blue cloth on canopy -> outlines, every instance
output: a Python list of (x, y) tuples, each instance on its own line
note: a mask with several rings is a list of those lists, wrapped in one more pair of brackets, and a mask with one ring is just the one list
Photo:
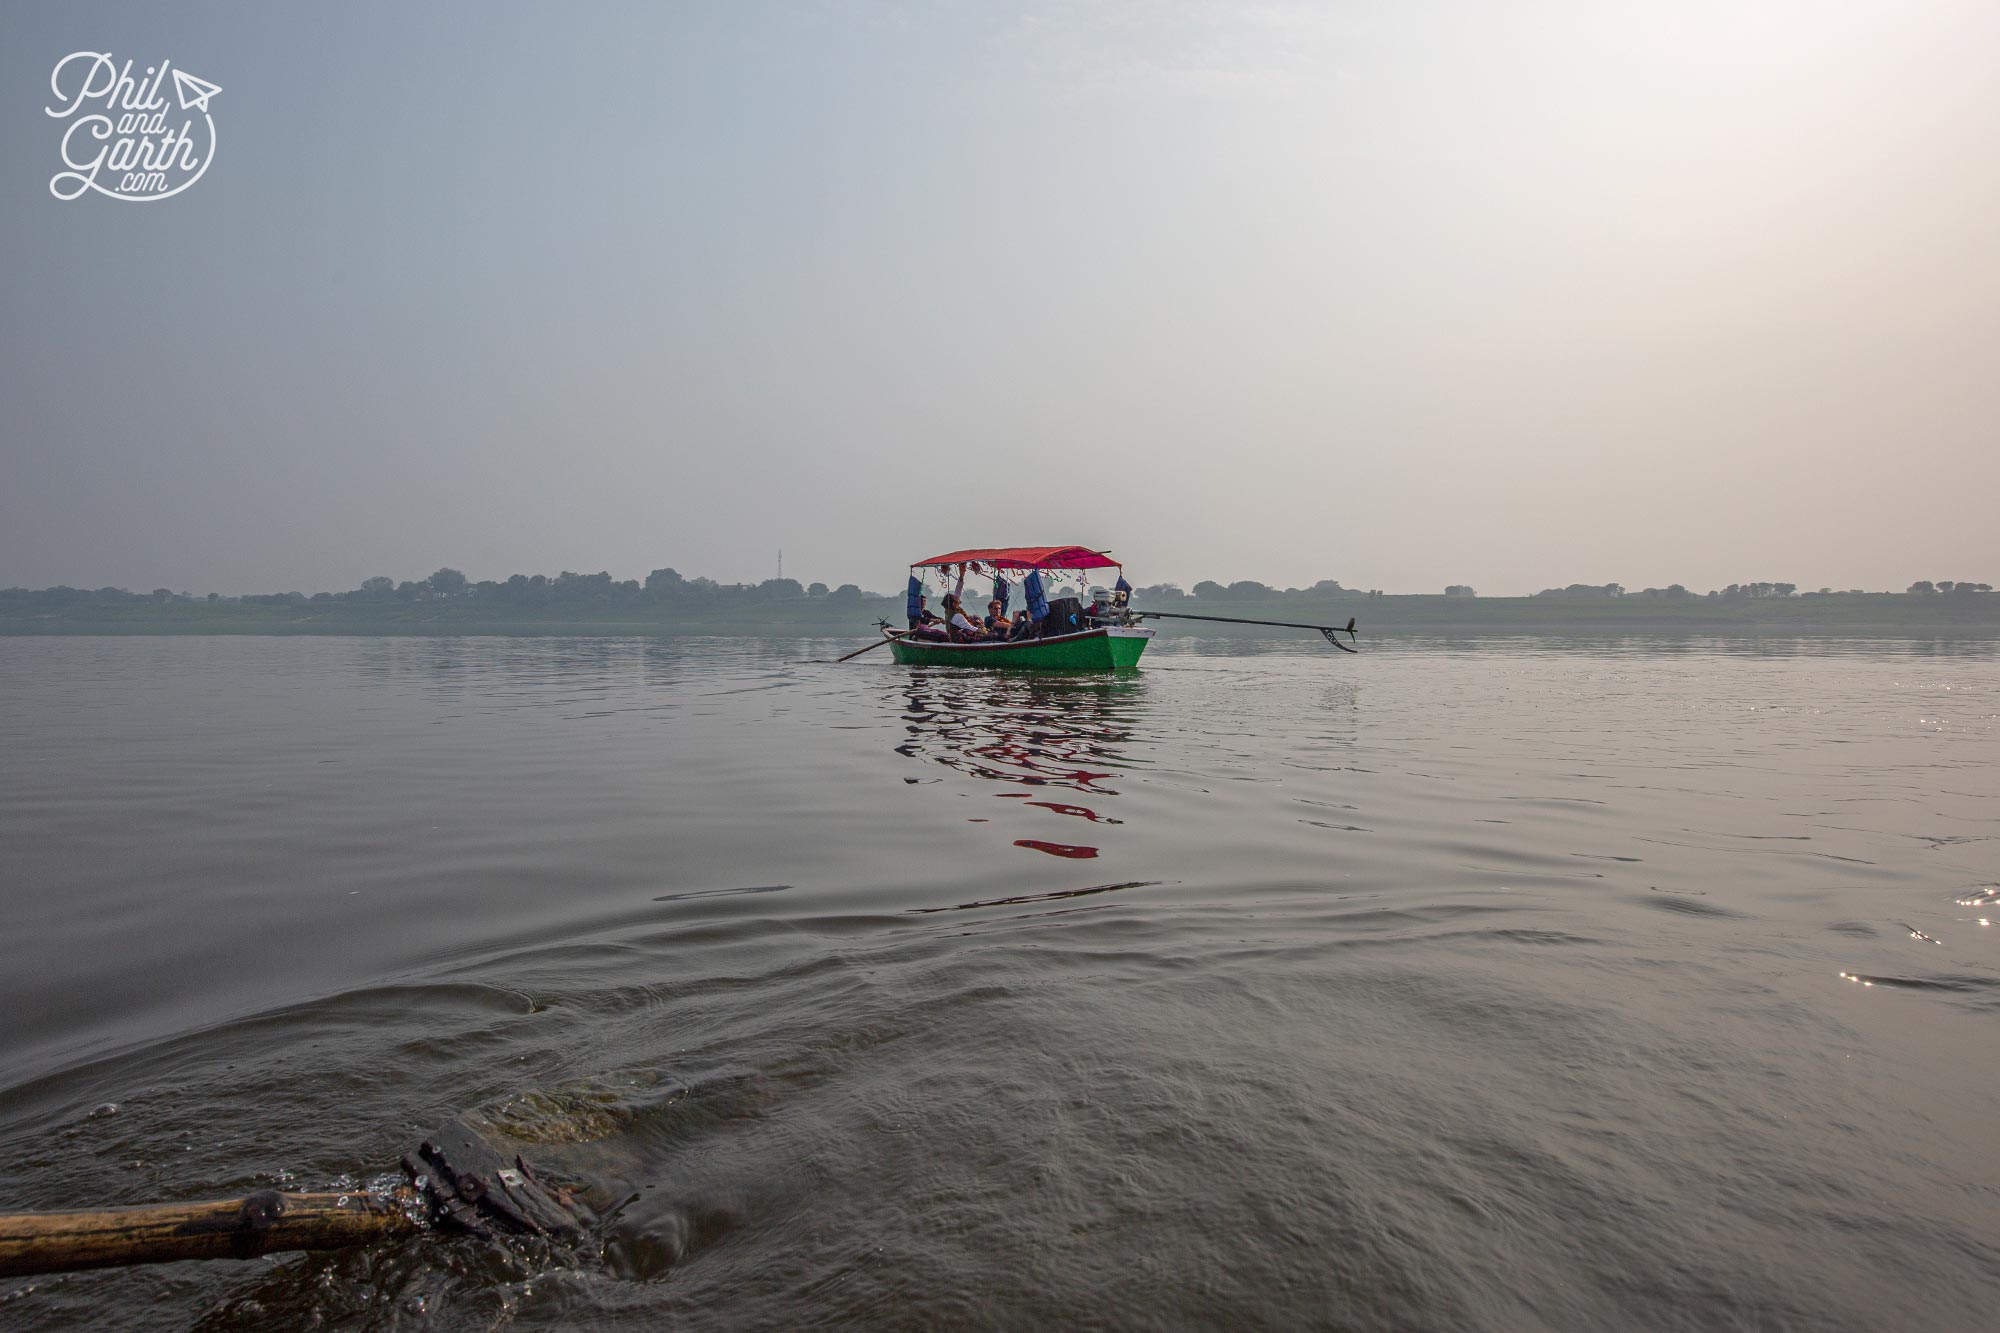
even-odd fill
[(1130, 593), (1133, 589), (1121, 572), (1114, 586), (1114, 591)]
[(1001, 604), (1001, 614), (1005, 615), (1008, 611), (1009, 599), (1009, 586), (1004, 578), (996, 574), (994, 596)]
[(1047, 617), (1049, 613), (1049, 604), (1042, 586), (1039, 570), (1031, 570), (1023, 585), (1027, 608), (1034, 619), (1038, 621)]
[(919, 578), (913, 574), (909, 578), (906, 596), (906, 616), (914, 620), (922, 613), (920, 603), (923, 596), (923, 587)]

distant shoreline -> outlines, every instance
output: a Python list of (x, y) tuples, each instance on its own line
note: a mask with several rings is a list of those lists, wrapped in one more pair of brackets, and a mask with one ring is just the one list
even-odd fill
[[(1212, 598), (1142, 604), (1142, 609), (1333, 624), (1357, 618), (1362, 637), (1420, 635), (1848, 636), (2000, 639), (2000, 594), (1940, 595), (1869, 593), (1726, 600), (1701, 597), (1507, 598), (1344, 594), (1247, 600)], [(532, 636), (629, 636), (868, 637), (878, 619), (902, 621), (901, 598), (870, 597), (831, 603), (823, 598), (716, 609), (661, 604), (638, 616), (632, 607), (556, 607), (541, 615), (465, 602), (286, 604), (135, 599), (111, 606), (90, 598), (53, 610), (0, 603), (0, 636), (153, 635)], [(1282, 637), (1298, 631), (1201, 625), (1168, 620), (1156, 622), (1165, 637)]]

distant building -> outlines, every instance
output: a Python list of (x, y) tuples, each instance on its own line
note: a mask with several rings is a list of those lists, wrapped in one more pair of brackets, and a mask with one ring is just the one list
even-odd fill
[(1450, 585), (1445, 588), (1445, 596), (1451, 597), (1472, 598), (1477, 596), (1476, 591), (1469, 585)]

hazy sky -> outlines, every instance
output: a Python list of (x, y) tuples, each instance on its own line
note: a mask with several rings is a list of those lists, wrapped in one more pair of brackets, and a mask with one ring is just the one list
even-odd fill
[[(1869, 0), (1283, 4), (83, 5), (10, 2), (0, 12), (0, 583), (235, 591), (348, 588), (370, 574), (681, 570), (736, 581), (786, 574), (893, 589), (909, 560), (962, 545), (1077, 541), (1113, 549), (1139, 582), (1212, 578), (1506, 594), (1569, 581), (1899, 587), (1916, 578), (2000, 578), (2000, 3)], [(217, 84), (215, 165), (189, 192), (153, 203), (50, 197), (61, 126), (44, 114), (54, 62), (78, 49), (173, 63)]]

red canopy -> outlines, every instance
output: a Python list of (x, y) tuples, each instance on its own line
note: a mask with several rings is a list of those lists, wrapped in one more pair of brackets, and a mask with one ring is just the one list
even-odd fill
[(1079, 546), (1060, 546), (959, 550), (917, 562), (911, 568), (944, 566), (975, 562), (1003, 568), (1036, 569), (1075, 569), (1122, 568), (1119, 563), (1103, 553)]

